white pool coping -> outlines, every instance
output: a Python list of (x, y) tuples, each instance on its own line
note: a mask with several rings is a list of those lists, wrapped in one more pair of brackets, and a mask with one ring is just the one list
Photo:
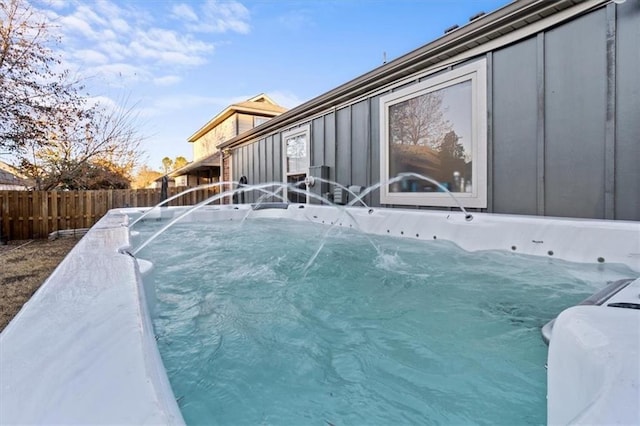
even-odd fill
[[(117, 251), (130, 243), (127, 227), (128, 215), (140, 215), (140, 209), (111, 210), (88, 232), (0, 335), (0, 424), (184, 424), (158, 352), (145, 302), (140, 272), (135, 259)], [(206, 207), (190, 216), (188, 220), (208, 220), (213, 216), (237, 220), (248, 214), (260, 217), (286, 217), (360, 229), (366, 232), (416, 239), (441, 239), (453, 241), (466, 250), (504, 250), (587, 263), (604, 262), (622, 263), (640, 272), (640, 222), (594, 221), (483, 214), (476, 214), (469, 223), (460, 212), (437, 212), (413, 210), (353, 208), (345, 212), (333, 208), (305, 205), (302, 209), (295, 205), (286, 209), (248, 211), (246, 205), (237, 210), (232, 206)], [(161, 213), (172, 215), (183, 210), (168, 208)]]
[(140, 277), (134, 259), (117, 250), (128, 244), (128, 230), (121, 225), (127, 217), (112, 211), (86, 234), (0, 335), (0, 424), (148, 424), (184, 424), (183, 420), (168, 382), (155, 342), (149, 318), (145, 311)]

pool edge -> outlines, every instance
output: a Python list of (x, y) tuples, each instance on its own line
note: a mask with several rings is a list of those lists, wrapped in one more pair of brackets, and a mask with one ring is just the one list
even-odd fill
[(184, 424), (159, 355), (141, 287), (142, 283), (135, 259), (117, 250), (129, 244), (125, 215), (112, 209), (84, 236), (7, 326), (0, 335), (0, 424), (90, 424), (98, 422), (113, 424)]

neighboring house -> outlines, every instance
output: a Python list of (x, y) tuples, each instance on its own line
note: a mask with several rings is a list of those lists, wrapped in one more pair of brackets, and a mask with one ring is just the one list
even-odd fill
[(224, 180), (229, 180), (231, 171), (227, 168), (223, 171), (221, 158), (223, 154), (218, 150), (218, 145), (262, 124), (286, 111), (286, 108), (281, 107), (265, 94), (261, 94), (246, 101), (230, 105), (193, 134), (188, 140), (193, 146), (193, 162), (169, 174), (175, 181), (176, 186), (194, 186)]
[[(249, 185), (271, 181), (302, 182), (308, 175), (328, 178), (342, 185), (368, 186), (388, 180), (405, 171), (429, 175), (454, 193), (464, 206), (475, 210), (499, 213), (593, 218), (640, 220), (640, 90), (638, 42), (640, 38), (640, 0), (628, 0), (620, 5), (606, 0), (561, 0), (555, 1), (517, 0), (489, 14), (473, 17), (463, 26), (449, 30), (443, 36), (272, 119), (268, 123), (219, 144), (217, 148), (229, 153), (223, 160), (225, 170), (231, 169), (233, 181), (247, 175)], [(455, 203), (441, 186), (414, 178), (385, 185), (364, 198), (368, 205), (455, 209)], [(318, 194), (333, 194), (333, 187), (317, 183), (309, 189)], [(260, 194), (247, 194), (247, 201), (255, 201)]]
[[(162, 187), (162, 180), (164, 176), (161, 176), (157, 178), (147, 186), (147, 189), (161, 189)], [(177, 186), (174, 178), (168, 178), (167, 184), (169, 188)]]
[(34, 187), (34, 184), (33, 180), (27, 178), (21, 174), (12, 166), (4, 162), (0, 161), (0, 190), (28, 190)]

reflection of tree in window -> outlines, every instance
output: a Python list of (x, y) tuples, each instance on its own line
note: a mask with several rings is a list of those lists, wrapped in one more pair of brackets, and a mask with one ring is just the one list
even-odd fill
[(450, 131), (444, 137), (438, 148), (440, 161), (440, 167), (434, 178), (440, 182), (444, 182), (448, 183), (449, 189), (455, 192), (471, 192), (471, 167), (472, 163), (469, 155), (467, 155), (458, 135), (454, 131)]
[(391, 106), (390, 109), (390, 137), (391, 144), (399, 144), (418, 145), (434, 147), (445, 133), (451, 128), (451, 124), (444, 118), (443, 96), (442, 91), (436, 91), (419, 96)]
[(303, 134), (302, 135), (287, 139), (287, 172), (292, 172), (303, 171), (307, 167), (306, 138)]
[[(471, 153), (467, 151), (461, 141), (463, 135), (470, 139), (471, 119), (470, 111), (471, 99), (471, 84), (467, 81), (439, 90), (423, 94), (390, 106), (389, 111), (389, 176), (393, 177), (402, 172), (415, 172), (435, 179), (454, 192), (467, 192), (471, 190)], [(440, 191), (438, 187), (424, 181), (406, 180), (390, 188), (392, 192), (423, 192)]]

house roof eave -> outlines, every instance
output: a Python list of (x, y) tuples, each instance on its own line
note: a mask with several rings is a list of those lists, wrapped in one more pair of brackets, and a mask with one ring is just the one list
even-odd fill
[(249, 100), (233, 104), (229, 106), (209, 121), (188, 138), (188, 142), (194, 142), (203, 136), (212, 129), (231, 116), (235, 113), (245, 113), (268, 117), (274, 117), (286, 111), (286, 109), (277, 105), (271, 101), (265, 104), (270, 107), (262, 108), (250, 105), (259, 103), (252, 100), (264, 97), (268, 99), (265, 95), (259, 95)]
[(219, 151), (211, 155), (201, 159), (197, 161), (194, 161), (178, 169), (168, 173), (168, 176), (173, 178), (187, 174), (192, 171), (200, 169), (205, 169), (213, 167), (220, 167), (220, 159), (221, 155)]

